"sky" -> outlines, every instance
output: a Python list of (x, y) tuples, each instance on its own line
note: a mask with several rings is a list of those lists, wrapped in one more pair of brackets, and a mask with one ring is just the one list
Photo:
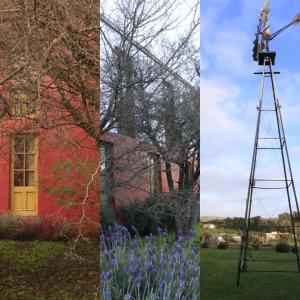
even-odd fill
[[(254, 140), (261, 77), (252, 73), (261, 69), (252, 59), (252, 51), (254, 36), (263, 0), (203, 0), (201, 4), (201, 45), (200, 49), (201, 65), (200, 135), (201, 147), (201, 203), (200, 212), (202, 216), (238, 217), (244, 215)], [(272, 50), (277, 52), (275, 70), (281, 72), (276, 78), (279, 101), (282, 107), (283, 120), (297, 193), (300, 198), (300, 58), (299, 54), (300, 44), (300, 25), (291, 27), (271, 42), (270, 46)], [(283, 190), (277, 190), (276, 194), (256, 190), (253, 200), (253, 210), (252, 215), (259, 215), (265, 217), (275, 217), (280, 213), (288, 210), (287, 198)], [(272, 33), (287, 24), (300, 10), (300, 0), (270, 0), (271, 11), (270, 22), (270, 28)], [(279, 153), (261, 154), (258, 163), (258, 173), (269, 176), (279, 176), (282, 169)], [(274, 130), (271, 117), (265, 117), (264, 126), (267, 131), (269, 127)], [(266, 100), (270, 98), (271, 94), (266, 92)], [(270, 90), (270, 85), (266, 85), (266, 90)]]

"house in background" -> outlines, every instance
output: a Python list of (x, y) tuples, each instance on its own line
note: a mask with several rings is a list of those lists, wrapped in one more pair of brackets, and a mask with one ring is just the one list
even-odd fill
[(210, 223), (206, 224), (203, 224), (203, 228), (206, 229), (215, 229), (216, 227), (214, 224)]
[[(133, 200), (145, 201), (150, 195), (167, 193), (169, 192), (164, 163), (160, 156), (155, 150), (153, 146), (139, 142), (139, 141), (130, 137), (116, 133), (107, 133), (101, 136), (100, 151), (101, 170), (100, 175), (100, 192), (101, 206), (105, 206), (108, 202), (117, 214), (120, 207), (127, 204)], [(179, 170), (176, 164), (171, 163), (173, 178), (176, 189), (179, 178)]]

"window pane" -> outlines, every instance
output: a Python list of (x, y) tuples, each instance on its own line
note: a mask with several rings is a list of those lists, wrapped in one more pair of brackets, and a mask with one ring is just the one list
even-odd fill
[(34, 164), (35, 166), (34, 159), (34, 155), (29, 155), (27, 154), (25, 158), (25, 169), (29, 169), (34, 170)]
[(22, 154), (15, 154), (14, 157), (14, 169), (20, 169), (18, 170), (22, 169), (20, 170), (24, 169), (24, 155)]
[(106, 155), (106, 151), (104, 150), (106, 150), (104, 145), (100, 144), (100, 162), (101, 172), (104, 172), (106, 168), (106, 159), (107, 161)]
[(32, 136), (27, 136), (25, 140), (25, 149), (26, 153), (34, 153), (35, 151), (34, 152), (35, 148), (34, 150), (35, 146), (35, 142), (34, 144), (35, 138)]
[(23, 171), (14, 171), (14, 186), (23, 186)]
[(24, 153), (24, 137), (20, 136), (14, 138), (15, 150), (16, 153)]
[(35, 184), (34, 175), (34, 171), (25, 171), (25, 186), (34, 186)]

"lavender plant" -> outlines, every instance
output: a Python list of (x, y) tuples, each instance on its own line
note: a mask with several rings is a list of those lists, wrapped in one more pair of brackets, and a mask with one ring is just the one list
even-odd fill
[(199, 293), (199, 277), (200, 273), (198, 248), (193, 247), (193, 242), (194, 232), (190, 232), (189, 236), (184, 237), (180, 237), (175, 241), (171, 241), (167, 239), (168, 234), (166, 230), (159, 229), (159, 235), (155, 236), (151, 234), (142, 239), (137, 235), (131, 236), (127, 228), (121, 225), (116, 224), (109, 230), (110, 234), (101, 234), (100, 239), (100, 245), (101, 295), (101, 299), (106, 300), (110, 299), (139, 300), (167, 300), (172, 299), (177, 300), (182, 299), (197, 300), (200, 298)]

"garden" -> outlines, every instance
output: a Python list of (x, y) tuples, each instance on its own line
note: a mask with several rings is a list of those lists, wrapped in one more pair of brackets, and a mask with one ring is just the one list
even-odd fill
[[(197, 222), (193, 229), (189, 230), (188, 234), (175, 237), (175, 232), (172, 228), (172, 215), (164, 214), (164, 224), (169, 225), (169, 229), (159, 227), (159, 220), (155, 214), (146, 213), (147, 201), (142, 204), (138, 204), (144, 206), (144, 210), (134, 209), (132, 203), (129, 207), (130, 215), (126, 217), (131, 221), (126, 226), (116, 223), (105, 226), (100, 238), (101, 299), (151, 300), (176, 299), (185, 299), (198, 300), (200, 296), (199, 281), (200, 271), (199, 250), (200, 224)], [(139, 226), (135, 226), (138, 219), (139, 221)], [(107, 219), (102, 219), (104, 225)]]
[(57, 231), (59, 225), (54, 223), (43, 221), (37, 219), (33, 220), (13, 217), (9, 215), (0, 215), (0, 299), (19, 300), (41, 300), (45, 299), (56, 300), (86, 300), (99, 299), (99, 268), (98, 239), (92, 238), (80, 241), (73, 250), (74, 243), (67, 239), (67, 232)]

